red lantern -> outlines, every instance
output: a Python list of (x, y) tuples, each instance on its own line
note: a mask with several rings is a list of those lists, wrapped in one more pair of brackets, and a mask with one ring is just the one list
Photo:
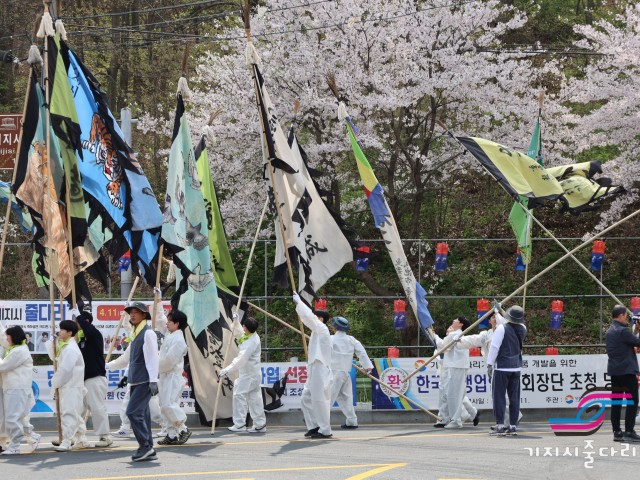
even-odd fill
[(394, 300), (394, 329), (406, 329), (406, 302), (403, 300)]
[(448, 243), (441, 242), (436, 244), (436, 254), (435, 271), (444, 271), (447, 269), (448, 259)]
[(636, 315), (640, 314), (640, 297), (632, 297), (631, 300), (631, 310), (634, 315)]
[(478, 347), (474, 347), (469, 349), (469, 353), (470, 357), (478, 357), (482, 356), (481, 349)]
[(558, 349), (557, 347), (547, 347), (546, 350), (546, 355), (557, 355), (559, 354)]
[(315, 310), (321, 311), (325, 311), (328, 309), (326, 308), (327, 304), (326, 299), (319, 299), (315, 301)]
[(395, 347), (388, 347), (388, 358), (399, 358), (399, 349)]
[(561, 329), (561, 324), (563, 317), (563, 300), (553, 300), (552, 303), (552, 311), (551, 326), (550, 324), (551, 329)]
[[(477, 319), (479, 319), (490, 310), (490, 303), (488, 299), (477, 299)], [(488, 318), (485, 318), (478, 326), (479, 329), (488, 328), (490, 326)]]

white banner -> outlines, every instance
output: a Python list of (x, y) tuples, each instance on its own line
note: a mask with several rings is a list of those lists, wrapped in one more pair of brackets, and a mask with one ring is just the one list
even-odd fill
[[(0, 319), (6, 327), (16, 325), (21, 326), (27, 335), (29, 349), (34, 353), (46, 353), (45, 343), (51, 337), (51, 325), (50, 302), (46, 300), (24, 300), (12, 301), (0, 300)], [(108, 301), (94, 300), (92, 304), (92, 311), (94, 319), (93, 323), (102, 334), (104, 341), (104, 353), (107, 353), (110, 344), (115, 334), (125, 303), (124, 301)], [(53, 317), (57, 325), (62, 320), (72, 320), (67, 303), (55, 301)], [(125, 331), (121, 329), (116, 340), (114, 354), (122, 353), (124, 349), (123, 342), (127, 335)], [(166, 315), (170, 310), (170, 301), (162, 301)], [(153, 306), (153, 301), (144, 301), (151, 312)]]
[[(523, 356), (523, 365), (521, 377), (521, 408), (575, 408), (577, 401), (586, 390), (596, 387), (610, 387), (610, 377), (606, 374), (607, 354), (593, 355)], [(423, 363), (425, 359), (411, 358), (383, 358), (374, 360), (376, 371), (381, 372), (379, 377), (382, 381), (428, 409), (437, 411), (439, 391), (439, 360), (433, 361), (406, 383), (401, 381)], [(478, 409), (491, 409), (492, 405), (490, 384), (488, 380), (485, 363), (483, 357), (471, 357), (467, 380), (467, 396)], [(415, 410), (415, 406), (374, 382), (373, 389), (373, 409), (398, 409)]]

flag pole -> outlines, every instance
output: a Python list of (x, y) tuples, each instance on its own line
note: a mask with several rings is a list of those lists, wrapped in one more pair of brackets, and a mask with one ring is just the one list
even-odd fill
[[(280, 208), (277, 190), (275, 187), (271, 159), (267, 159), (268, 163), (267, 168), (269, 172), (270, 180), (273, 187), (274, 201), (279, 222), (279, 226), (284, 245), (284, 249), (288, 270), (292, 293), (296, 293), (296, 285), (293, 273), (293, 270), (286, 240), (284, 225)], [(252, 44), (250, 24), (250, 7), (248, 1), (243, 2), (243, 18), (247, 40), (248, 44)], [(261, 97), (257, 81), (256, 72), (256, 65), (252, 63), (251, 70), (252, 76), (256, 92), (256, 99), (261, 110)], [(302, 339), (305, 356), (308, 359), (308, 350), (306, 338), (303, 334)], [(260, 114), (263, 138), (266, 134), (266, 130), (265, 119)], [(304, 333), (304, 324), (298, 316), (300, 331)], [(263, 154), (266, 158), (265, 151), (265, 147), (263, 144)]]
[(156, 312), (158, 301), (158, 294), (157, 292), (160, 288), (161, 271), (163, 258), (164, 243), (159, 246), (156, 277), (156, 281), (154, 291), (154, 298), (152, 316), (152, 328), (155, 332), (156, 320)]
[[(262, 225), (263, 220), (266, 213), (269, 202), (269, 198), (267, 196), (259, 219), (247, 262), (239, 294), (237, 297), (237, 302), (233, 316), (232, 325), (229, 336), (226, 343), (224, 352), (223, 363), (227, 360), (231, 345), (234, 340), (234, 329), (238, 316), (244, 290), (248, 276), (249, 269), (250, 269), (255, 248)], [(217, 414), (220, 396), (222, 388), (222, 379), (219, 377), (212, 418), (212, 425), (210, 434), (214, 436), (215, 432)]]
[[(640, 214), (640, 209), (639, 209), (613, 224), (566, 253), (560, 258), (534, 276), (502, 300), (501, 303), (506, 302), (521, 292), (524, 288), (537, 280), (549, 271), (581, 249), (620, 225)], [(474, 322), (468, 328), (462, 331), (461, 335), (464, 335), (476, 327), (482, 321), (494, 313), (491, 309)], [(443, 346), (441, 350), (434, 352), (434, 355), (426, 361), (426, 365), (453, 346), (457, 342), (453, 341)], [(436, 117), (435, 122), (455, 139), (446, 126), (440, 119)], [(414, 371), (402, 381), (406, 382), (420, 371), (422, 366)]]
[[(105, 362), (106, 364), (110, 361), (118, 336), (119, 332), (123, 325), (126, 314), (124, 308), (121, 314), (120, 319), (113, 338), (108, 350)], [(129, 293), (125, 307), (129, 305), (136, 290), (140, 277), (136, 276), (131, 290)]]

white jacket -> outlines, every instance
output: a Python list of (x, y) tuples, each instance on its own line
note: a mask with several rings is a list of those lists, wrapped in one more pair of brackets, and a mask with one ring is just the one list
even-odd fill
[(8, 354), (5, 358), (0, 358), (0, 374), (2, 390), (25, 389), (31, 391), (33, 375), (33, 362), (29, 351), (27, 345), (20, 345), (10, 350)]
[[(74, 338), (71, 338), (68, 343), (59, 354), (57, 362), (57, 370), (51, 379), (51, 384), (52, 388), (70, 389), (73, 388), (83, 388), (84, 384), (84, 361), (80, 350)], [(53, 361), (53, 344), (51, 340), (46, 343), (47, 351), (50, 357)]]
[(458, 347), (466, 349), (475, 348), (481, 348), (481, 353), (486, 361), (488, 355), (491, 344), (493, 337), (493, 329), (489, 329), (478, 333), (480, 334), (462, 336), (458, 343)]
[[(469, 369), (469, 353), (468, 349), (461, 348), (456, 344), (449, 348), (444, 354), (443, 366), (446, 368), (460, 368)], [(439, 350), (451, 342), (453, 342), (460, 337), (462, 330), (455, 330), (442, 339), (437, 335), (434, 336), (437, 348)]]
[(309, 340), (308, 349), (308, 365), (316, 361), (321, 362), (329, 368), (331, 367), (332, 347), (331, 336), (327, 326), (323, 322), (319, 320), (310, 308), (302, 302), (299, 302), (296, 307), (296, 311), (303, 322), (312, 332)]
[(238, 346), (239, 353), (226, 368), (228, 374), (238, 371), (240, 376), (261, 375), (260, 360), (261, 362), (261, 346), (260, 337), (255, 333)]
[(172, 374), (182, 376), (184, 369), (184, 357), (188, 351), (183, 332), (179, 329), (165, 337), (159, 353), (159, 374)]
[(338, 331), (331, 336), (332, 348), (332, 352), (331, 371), (344, 371), (351, 372), (353, 358), (355, 353), (364, 369), (372, 369), (373, 365), (360, 341), (342, 331)]

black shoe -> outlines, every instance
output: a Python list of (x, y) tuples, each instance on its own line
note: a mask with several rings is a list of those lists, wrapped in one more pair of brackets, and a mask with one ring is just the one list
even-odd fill
[(437, 422), (432, 426), (435, 428), (443, 428), (447, 425), (445, 423)]
[[(640, 436), (636, 434), (635, 430), (630, 432), (624, 432), (623, 436), (623, 440), (624, 442), (635, 443), (640, 443)], [(615, 433), (614, 435), (614, 441), (615, 439)]]
[(473, 420), (473, 425), (476, 426), (478, 425), (480, 416), (480, 413), (479, 410)]
[(179, 444), (179, 440), (177, 437), (173, 437), (173, 438), (168, 435), (162, 439), (157, 442), (160, 445), (175, 445)]
[(358, 425), (351, 425), (343, 424), (342, 426), (341, 424), (341, 429), (357, 429), (358, 427)]
[(318, 432), (313, 433), (310, 437), (310, 438), (315, 439), (327, 439), (332, 438), (332, 434), (328, 434), (328, 435), (323, 434), (318, 431)]
[(146, 448), (140, 448), (137, 452), (133, 454), (132, 459), (134, 462), (141, 461), (156, 460), (157, 456), (155, 451), (151, 446)]
[(622, 442), (624, 438), (623, 432), (621, 431), (614, 431), (614, 436), (613, 441), (618, 442)]
[(178, 441), (177, 443), (181, 445), (187, 442), (187, 441), (193, 433), (188, 429), (185, 430), (179, 433)]
[(313, 435), (319, 432), (319, 427), (316, 427), (316, 428), (309, 430), (308, 431), (304, 436), (307, 438), (309, 438)]

